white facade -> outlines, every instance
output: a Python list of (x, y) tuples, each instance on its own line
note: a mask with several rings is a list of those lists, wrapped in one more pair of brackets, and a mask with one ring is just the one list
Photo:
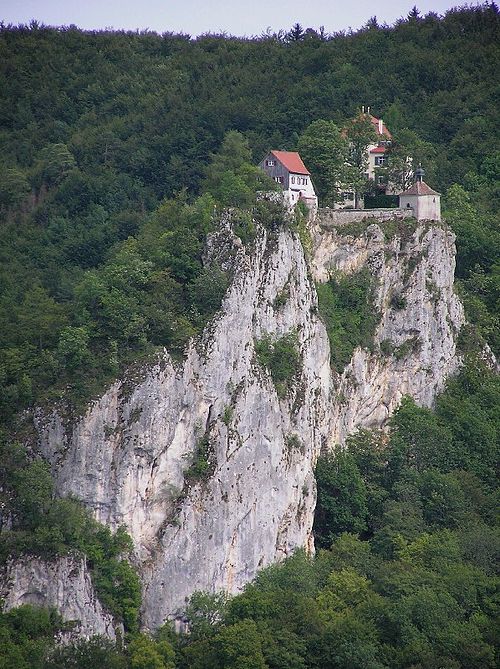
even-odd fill
[(283, 190), (283, 197), (285, 204), (291, 208), (295, 207), (299, 201), (303, 201), (310, 211), (316, 211), (318, 206), (318, 201), (311, 178), (311, 176), (297, 152), (291, 152), (274, 150), (267, 154), (259, 164), (259, 167), (264, 171), (275, 181), (280, 185)]
[(303, 200), (309, 209), (317, 209), (318, 205), (318, 201), (310, 175), (309, 176), (293, 173), (289, 173), (289, 178), (288, 189), (284, 191), (285, 200), (293, 207), (297, 204), (299, 200)]
[(405, 209), (413, 209), (413, 216), (418, 220), (441, 221), (440, 194), (432, 189), (422, 180), (425, 173), (420, 165), (416, 172), (416, 182), (408, 189), (399, 195), (399, 200), (400, 208)]

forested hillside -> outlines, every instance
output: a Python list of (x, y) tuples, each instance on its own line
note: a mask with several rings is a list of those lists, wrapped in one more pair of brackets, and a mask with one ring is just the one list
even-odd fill
[[(308, 30), (247, 40), (209, 35), (191, 41), (187, 36), (105, 32), (85, 33), (74, 28), (2, 27), (0, 38), (2, 97), (0, 103), (1, 302), (0, 306), (2, 413), (7, 416), (54, 390), (58, 379), (72, 386), (74, 397), (83, 401), (117, 373), (120, 367), (160, 344), (179, 351), (203, 320), (199, 313), (201, 253), (214, 205), (207, 192), (218, 202), (248, 206), (252, 182), (242, 164), (256, 163), (269, 148), (293, 149), (308, 124), (321, 118), (343, 123), (364, 103), (384, 119), (394, 133), (411, 131), (426, 147), (428, 182), (443, 192), (450, 189), (447, 200), (448, 218), (459, 236), (459, 275), (467, 296), (466, 303), (490, 344), (498, 346), (494, 316), (498, 232), (494, 200), (498, 187), (498, 148), (495, 133), (499, 19), (495, 4), (449, 12), (445, 17), (412, 15), (394, 27), (379, 27), (373, 19), (359, 33), (328, 36)], [(206, 171), (228, 131), (239, 131), (243, 140), (229, 139), (211, 178)]]
[[(371, 19), (361, 31), (330, 35), (296, 26), (290, 32), (243, 39), (230, 36), (81, 31), (74, 27), (57, 29), (38, 26), (0, 26), (0, 408), (1, 425), (0, 498), (1, 561), (26, 552), (49, 557), (73, 550), (87, 553), (100, 598), (126, 626), (127, 651), (97, 640), (47, 653), (63, 623), (55, 614), (26, 607), (0, 616), (0, 642), (6, 650), (0, 669), (91, 667), (254, 669), (348, 668), (357, 669), (470, 669), (496, 666), (494, 624), (498, 534), (495, 529), (498, 379), (477, 360), (486, 343), (499, 354), (498, 290), (500, 281), (498, 200), (500, 151), (497, 139), (500, 17), (494, 2), (423, 17), (416, 11), (390, 28)], [(405, 403), (393, 420), (389, 436), (365, 433), (354, 436), (342, 457), (321, 459), (318, 466), (319, 503), (315, 531), (321, 551), (314, 562), (301, 555), (265, 573), (239, 597), (229, 602), (200, 595), (190, 604), (191, 637), (176, 639), (166, 627), (153, 638), (138, 634), (139, 584), (125, 557), (131, 545), (125, 533), (112, 534), (89, 518), (75, 500), (55, 500), (48, 468), (11, 439), (24, 409), (48, 402), (65, 402), (66, 416), (76, 415), (105, 385), (164, 346), (179, 360), (190, 337), (197, 335), (218, 308), (231, 277), (216, 264), (203, 265), (204, 242), (224, 208), (233, 207), (239, 237), (250, 244), (255, 232), (252, 215), (272, 231), (282, 224), (283, 210), (257, 202), (256, 191), (271, 187), (255, 166), (268, 149), (296, 150), (311, 123), (322, 119), (344, 125), (364, 104), (385, 121), (397, 143), (413, 142), (425, 158), (426, 180), (444, 196), (444, 216), (457, 236), (457, 280), (470, 325), (463, 329), (460, 344), (467, 366), (437, 402), (436, 413)], [(339, 321), (353, 305), (331, 315)]]

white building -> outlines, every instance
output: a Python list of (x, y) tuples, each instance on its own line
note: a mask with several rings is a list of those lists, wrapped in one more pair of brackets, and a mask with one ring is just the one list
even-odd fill
[[(385, 194), (389, 195), (395, 192), (391, 185), (386, 183), (386, 178), (376, 171), (387, 166), (387, 152), (392, 143), (392, 135), (382, 119), (379, 119), (370, 114), (370, 106), (365, 112), (365, 107), (363, 107), (360, 115), (370, 121), (375, 132), (376, 137), (375, 141), (367, 146), (365, 155), (366, 163), (366, 178), (373, 180), (376, 184), (381, 194)], [(354, 208), (355, 204), (355, 193), (351, 190), (347, 188), (342, 192), (342, 200), (334, 206), (336, 208)]]
[(420, 166), (415, 173), (416, 181), (410, 188), (399, 195), (399, 206), (403, 209), (412, 208), (414, 217), (418, 220), (424, 220), (441, 221), (440, 194), (432, 189), (423, 181), (424, 171)]
[(278, 183), (283, 189), (285, 202), (292, 208), (300, 201), (304, 202), (310, 210), (316, 210), (318, 206), (318, 201), (311, 178), (310, 173), (305, 166), (298, 152), (279, 151), (273, 150), (265, 156), (263, 160), (259, 163), (259, 167)]

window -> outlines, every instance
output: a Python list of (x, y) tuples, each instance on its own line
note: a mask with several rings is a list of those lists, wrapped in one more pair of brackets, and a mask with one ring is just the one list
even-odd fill
[(278, 183), (282, 184), (284, 180), (283, 176), (277, 176), (275, 177), (274, 178), (277, 183)]
[(304, 178), (303, 181), (304, 185), (307, 185), (308, 182), (307, 178)]
[(381, 166), (386, 165), (387, 161), (387, 160), (386, 156), (382, 155), (384, 156), (376, 156), (375, 159), (375, 165), (377, 166)]
[(295, 178), (293, 175), (291, 178), (291, 183), (295, 184)]
[(378, 183), (379, 185), (383, 185), (385, 183), (385, 179), (384, 176), (379, 176), (378, 179)]
[(276, 161), (274, 160), (266, 160), (266, 166), (274, 166), (276, 165)]
[(342, 195), (343, 199), (346, 200), (353, 200), (354, 198), (354, 193), (350, 192), (343, 192)]

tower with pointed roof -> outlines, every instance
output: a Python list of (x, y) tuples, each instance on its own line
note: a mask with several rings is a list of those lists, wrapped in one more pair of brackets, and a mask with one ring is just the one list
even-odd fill
[(425, 173), (420, 164), (415, 173), (415, 182), (411, 187), (399, 195), (399, 204), (400, 208), (405, 209), (412, 208), (414, 217), (418, 220), (422, 220), (441, 221), (440, 194), (428, 186), (423, 179)]

